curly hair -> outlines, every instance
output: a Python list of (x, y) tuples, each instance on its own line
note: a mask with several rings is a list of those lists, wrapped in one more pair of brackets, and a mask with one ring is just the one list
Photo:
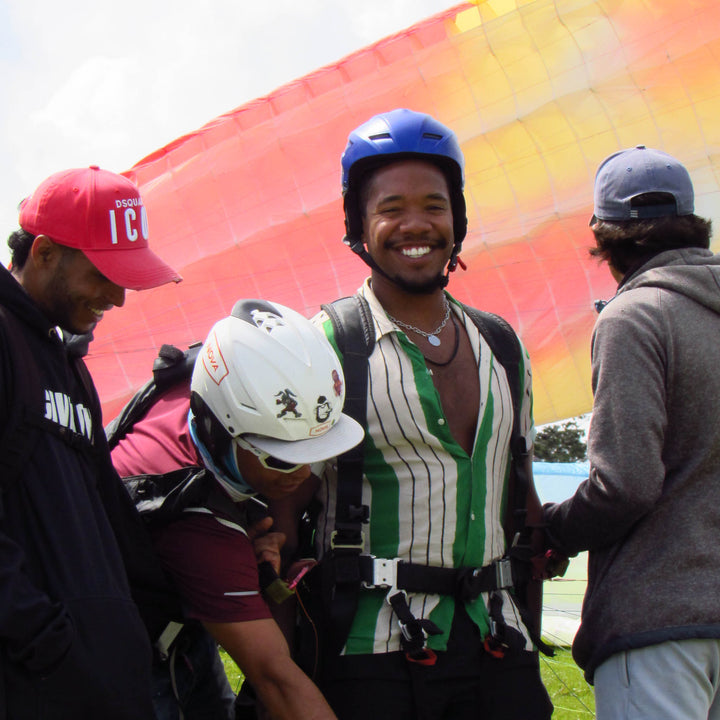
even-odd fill
[[(650, 218), (615, 221), (595, 219), (591, 227), (595, 237), (596, 246), (589, 251), (592, 256), (607, 262), (618, 271), (624, 274), (637, 265), (666, 250), (692, 247), (706, 249), (710, 247), (712, 224), (710, 220), (692, 214), (679, 216), (675, 215)], [(633, 206), (657, 205), (668, 197), (663, 193), (649, 193), (633, 199)]]
[(22, 229), (12, 232), (8, 238), (7, 244), (11, 251), (11, 262), (14, 269), (22, 269), (27, 261), (35, 237), (36, 236)]

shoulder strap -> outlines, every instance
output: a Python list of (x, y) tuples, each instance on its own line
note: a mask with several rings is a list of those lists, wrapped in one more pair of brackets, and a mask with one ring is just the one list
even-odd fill
[(525, 529), (525, 519), (527, 512), (527, 494), (529, 490), (529, 480), (526, 470), (526, 463), (529, 449), (520, 429), (520, 424), (523, 388), (522, 379), (520, 375), (521, 351), (518, 337), (509, 323), (500, 316), (463, 305), (463, 309), (473, 321), (488, 344), (494, 356), (504, 367), (511, 390), (513, 409), (513, 423), (510, 446), (513, 463), (513, 491), (511, 495), (512, 505), (512, 532), (509, 542), (519, 533), (523, 533)]
[[(360, 294), (337, 300), (330, 304), (322, 305), (322, 309), (327, 313), (332, 323), (336, 343), (342, 355), (343, 372), (346, 386), (345, 401), (343, 411), (365, 427), (366, 416), (368, 368), (367, 361), (373, 350), (375, 342), (375, 335), (371, 312), (367, 302)], [(364, 442), (342, 455), (343, 460), (359, 458), (362, 463)]]
[(199, 466), (188, 466), (161, 474), (148, 474), (124, 477), (123, 482), (139, 513), (149, 527), (161, 527), (173, 520), (178, 518), (186, 507), (203, 504), (209, 495), (208, 471)]
[[(363, 548), (362, 524), (369, 521), (369, 508), (362, 505), (362, 482), (364, 458), (364, 441), (338, 458), (338, 474), (335, 529), (332, 534), (331, 547), (324, 564), (323, 583), (323, 597), (333, 599), (328, 608), (333, 629), (331, 641), (335, 655), (339, 653), (345, 643), (356, 608), (361, 579), (360, 575), (359, 556)], [(371, 311), (365, 299), (357, 294), (322, 306), (332, 322), (336, 343), (343, 357), (343, 370), (346, 386), (344, 411), (365, 428), (367, 411), (368, 359), (374, 347), (375, 337)]]
[(519, 425), (521, 413), (522, 392), (520, 372), (521, 352), (518, 337), (508, 322), (498, 315), (464, 305), (463, 310), (472, 320), (488, 344), (495, 358), (502, 364), (505, 369), (511, 391), (513, 407), (513, 424), (511, 450), (514, 458), (516, 453), (525, 454), (524, 439), (520, 436)]
[(106, 426), (105, 431), (111, 450), (133, 429), (134, 424), (144, 417), (159, 395), (174, 385), (191, 377), (195, 361), (202, 343), (196, 343), (183, 351), (173, 345), (163, 344), (153, 365), (153, 377), (141, 387), (122, 409), (118, 415)]
[[(346, 387), (344, 411), (364, 427), (366, 423), (366, 414), (368, 375), (368, 358), (373, 350), (375, 339), (371, 313), (366, 300), (357, 294), (322, 306), (331, 320), (337, 345), (343, 357), (342, 363)], [(344, 482), (338, 484), (336, 507), (336, 542), (343, 544), (350, 543), (354, 545), (358, 544), (360, 531), (359, 524), (368, 510), (361, 507), (364, 441), (338, 458), (338, 468)]]

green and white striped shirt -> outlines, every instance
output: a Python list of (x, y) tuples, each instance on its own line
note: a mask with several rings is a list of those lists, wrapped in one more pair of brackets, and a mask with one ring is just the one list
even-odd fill
[[(483, 566), (503, 556), (505, 543), (502, 521), (510, 459), (510, 443), (513, 415), (511, 393), (503, 366), (496, 360), (473, 322), (450, 295), (451, 308), (467, 331), (478, 363), (480, 402), (475, 441), (471, 458), (451, 436), (436, 387), (420, 350), (387, 316), (366, 280), (359, 292), (369, 302), (375, 326), (376, 344), (369, 361), (366, 441), (362, 500), (370, 509), (370, 522), (365, 527), (365, 551), (380, 558), (398, 558), (411, 563), (444, 567)], [(358, 607), (344, 652), (348, 654), (382, 653), (400, 650), (400, 630), (386, 598), (387, 590), (361, 590)], [(437, 650), (445, 650), (454, 612), (454, 597), (408, 592), (409, 607), (416, 617), (430, 618), (444, 633), (429, 638), (428, 647)], [(321, 474), (320, 499), (324, 507), (318, 522), (317, 542), (321, 551), (328, 547), (335, 522), (337, 463), (327, 461)], [(530, 444), (533, 434), (531, 378), (529, 359), (523, 346), (521, 367), (524, 389), (520, 429)], [(467, 611), (484, 636), (488, 629), (487, 595), (467, 604)], [(504, 591), (503, 612), (508, 625), (520, 629), (526, 637), (526, 648), (533, 646), (508, 593)], [(323, 311), (316, 318), (334, 344), (332, 324)]]

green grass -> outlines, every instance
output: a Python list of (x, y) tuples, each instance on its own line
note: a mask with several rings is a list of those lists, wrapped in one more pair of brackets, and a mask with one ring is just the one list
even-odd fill
[(592, 687), (587, 684), (582, 673), (573, 660), (569, 649), (556, 647), (554, 657), (540, 656), (542, 678), (555, 708), (553, 715), (553, 720), (588, 720), (595, 717), (595, 705)]
[[(553, 720), (588, 720), (595, 717), (595, 707), (592, 689), (585, 681), (581, 670), (576, 666), (568, 649), (564, 648), (556, 648), (554, 657), (550, 658), (541, 655), (541, 670), (543, 681), (547, 688), (555, 708), (553, 715)], [(221, 656), (231, 685), (235, 691), (239, 690), (243, 676), (233, 661), (225, 652), (221, 650)]]

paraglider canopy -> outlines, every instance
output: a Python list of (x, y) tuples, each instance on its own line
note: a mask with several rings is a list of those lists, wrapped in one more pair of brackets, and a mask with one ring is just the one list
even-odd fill
[(709, 159), (717, 142), (720, 103), (715, 85), (719, 72), (720, 6), (708, 0), (689, 5), (673, 0), (653, 4), (653, 13), (633, 3), (616, 4), (609, 16), (605, 4), (588, 0), (537, 0), (530, 2), (461, 4), (219, 117), (143, 159), (126, 173), (139, 185), (146, 204), (154, 249), (183, 276), (185, 282), (129, 296), (124, 310), (109, 314), (98, 328), (88, 361), (110, 419), (147, 376), (158, 347), (165, 342), (181, 345), (203, 339), (216, 319), (226, 316), (238, 295), (273, 299), (310, 316), (325, 302), (357, 290), (368, 270), (341, 242), (344, 232), (340, 159), (351, 130), (376, 114), (402, 107), (429, 114), (454, 131), (465, 158), (465, 197), (469, 222), (461, 257), (468, 269), (452, 274), (449, 289), (460, 301), (503, 315), (520, 334), (533, 359), (536, 423), (578, 415), (591, 409), (589, 342), (595, 316), (594, 301), (613, 295), (616, 285), (608, 271), (590, 258), (593, 178), (599, 162), (613, 151), (643, 143), (679, 157), (694, 178), (697, 214), (712, 218), (720, 206), (718, 182)]

